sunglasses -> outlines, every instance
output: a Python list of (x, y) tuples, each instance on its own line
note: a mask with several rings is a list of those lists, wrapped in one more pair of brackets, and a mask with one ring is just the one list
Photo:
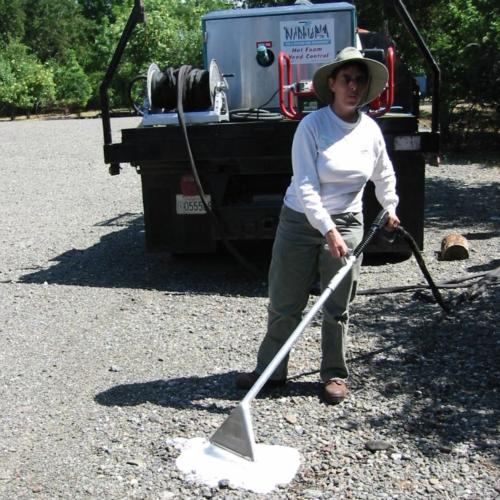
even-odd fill
[(368, 81), (368, 77), (365, 75), (359, 75), (354, 77), (350, 77), (352, 76), (345, 74), (341, 74), (343, 75), (339, 75), (339, 77), (344, 85), (348, 86), (352, 83), (353, 83), (358, 87), (362, 87), (367, 85)]

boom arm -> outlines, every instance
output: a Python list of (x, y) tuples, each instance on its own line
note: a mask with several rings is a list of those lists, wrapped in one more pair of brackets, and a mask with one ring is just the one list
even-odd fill
[(394, 8), (408, 31), (412, 37), (424, 59), (430, 66), (433, 76), (432, 116), (432, 120), (431, 125), (433, 133), (439, 133), (440, 97), (440, 90), (441, 76), (440, 69), (438, 65), (424, 41), (420, 33), (402, 0), (387, 0)]
[[(108, 89), (115, 72), (120, 62), (129, 39), (137, 23), (141, 22), (145, 22), (145, 15), (144, 11), (143, 0), (134, 0), (134, 6), (131, 12), (126, 25), (114, 53), (100, 86), (100, 95), (104, 140), (105, 147), (112, 143), (112, 135), (110, 121), (109, 102)], [(119, 174), (120, 168), (119, 163), (111, 163), (109, 170), (112, 175)]]

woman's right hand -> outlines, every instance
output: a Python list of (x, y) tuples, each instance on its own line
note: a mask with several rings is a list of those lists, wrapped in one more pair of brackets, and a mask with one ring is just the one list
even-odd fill
[(334, 258), (342, 258), (348, 254), (348, 248), (343, 238), (336, 228), (333, 228), (326, 233), (325, 236), (327, 242), (331, 253)]

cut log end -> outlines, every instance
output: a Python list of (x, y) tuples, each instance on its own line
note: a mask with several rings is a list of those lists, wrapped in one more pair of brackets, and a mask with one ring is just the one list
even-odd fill
[(465, 237), (459, 234), (450, 234), (443, 238), (441, 245), (441, 251), (440, 256), (441, 260), (451, 261), (456, 260), (463, 260), (469, 258), (469, 246), (468, 242)]

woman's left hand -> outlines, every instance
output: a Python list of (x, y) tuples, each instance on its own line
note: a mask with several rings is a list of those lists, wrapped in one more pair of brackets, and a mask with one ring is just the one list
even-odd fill
[(385, 225), (385, 229), (389, 231), (393, 231), (394, 230), (400, 225), (400, 221), (396, 214), (390, 214), (387, 221)]

